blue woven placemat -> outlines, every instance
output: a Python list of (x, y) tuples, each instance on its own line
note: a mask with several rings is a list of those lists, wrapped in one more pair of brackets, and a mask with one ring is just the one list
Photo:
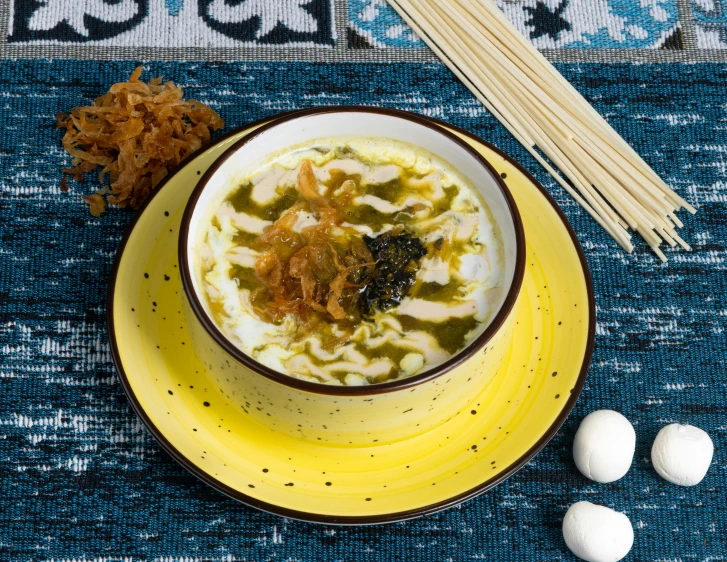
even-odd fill
[[(106, 286), (114, 253), (131, 213), (112, 209), (100, 219), (91, 218), (79, 197), (95, 187), (69, 182), (70, 192), (61, 192), (59, 168), (67, 162), (53, 115), (86, 102), (132, 71), (134, 62), (20, 60), (0, 62), (0, 104), (4, 128), (0, 146), (0, 560), (113, 561), (120, 560), (228, 560), (297, 562), (370, 561), (571, 560), (559, 533), (562, 517), (569, 504), (584, 499), (626, 511), (635, 528), (636, 542), (629, 560), (724, 560), (727, 555), (726, 422), (727, 294), (726, 258), (727, 216), (727, 64), (567, 64), (558, 66), (675, 189), (699, 208), (697, 216), (685, 216), (684, 237), (694, 245), (694, 252), (668, 252), (670, 263), (662, 266), (641, 244), (632, 256), (622, 252), (439, 64), (360, 64), (157, 62), (146, 64), (152, 76), (161, 73), (181, 84), (189, 95), (211, 105), (223, 115), (229, 129), (283, 110), (326, 104), (375, 104), (428, 114), (473, 131), (517, 158), (544, 183), (564, 209), (584, 246), (595, 284), (598, 326), (592, 370), (576, 409), (559, 434), (532, 463), (500, 487), (458, 508), (406, 523), (366, 528), (340, 528), (287, 521), (237, 504), (195, 480), (158, 447), (128, 406), (112, 367), (104, 322)], [(634, 423), (638, 441), (633, 469), (623, 480), (607, 485), (591, 483), (577, 472), (569, 455), (573, 434), (582, 416), (597, 408), (619, 409)], [(660, 479), (649, 464), (649, 448), (658, 428), (670, 422), (690, 422), (710, 432), (717, 450), (707, 478), (696, 488), (678, 488)]]

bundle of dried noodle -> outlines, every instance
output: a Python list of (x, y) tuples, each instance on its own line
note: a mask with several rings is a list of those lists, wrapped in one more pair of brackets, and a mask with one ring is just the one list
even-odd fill
[(105, 211), (106, 203), (103, 196), (108, 193), (108, 203), (122, 207), (139, 208), (150, 193), (173, 168), (210, 141), (210, 133), (224, 127), (224, 122), (214, 110), (195, 100), (184, 100), (182, 90), (172, 82), (162, 83), (162, 78), (155, 78), (146, 83), (139, 80), (143, 67), (136, 67), (128, 82), (115, 83), (106, 94), (96, 99), (93, 105), (73, 108), (71, 114), (58, 114), (58, 126), (66, 130), (62, 145), (72, 157), (73, 167), (62, 170), (80, 181), (87, 172), (100, 168), (99, 179), (103, 184), (108, 173), (111, 186), (84, 198), (89, 204), (91, 213), (96, 217)]
[(676, 232), (683, 224), (675, 213), (683, 208), (694, 214), (696, 209), (674, 192), (507, 19), (494, 0), (387, 0), (452, 71), (570, 195), (629, 253), (634, 249), (630, 231), (637, 231), (662, 261), (667, 259), (660, 246), (665, 242), (673, 248), (678, 244), (689, 251), (690, 247)]

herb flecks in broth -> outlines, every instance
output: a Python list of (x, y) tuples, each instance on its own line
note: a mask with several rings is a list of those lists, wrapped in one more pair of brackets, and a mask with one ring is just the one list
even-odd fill
[(462, 342), (466, 340), (466, 336), (478, 327), (479, 323), (473, 316), (469, 316), (462, 318), (450, 318), (443, 322), (434, 322), (421, 320), (405, 315), (399, 317), (403, 328), (408, 331), (429, 331), (437, 333), (437, 340), (442, 349), (450, 354), (456, 353), (462, 347)]
[(232, 190), (212, 219), (202, 257), (202, 273), (211, 311), (222, 330), (246, 353), (275, 370), (304, 379), (332, 384), (371, 384), (408, 376), (441, 363), (467, 345), (487, 325), (502, 282), (502, 249), (497, 228), (483, 202), (469, 184), (444, 164), (410, 146), (384, 140), (380, 153), (364, 140), (353, 138), (345, 143), (313, 144), (283, 154), (244, 179)]

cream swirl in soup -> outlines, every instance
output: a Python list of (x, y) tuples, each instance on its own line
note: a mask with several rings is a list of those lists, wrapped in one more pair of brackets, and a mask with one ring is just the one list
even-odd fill
[(242, 351), (262, 364), (284, 374), (321, 383), (351, 385), (373, 384), (406, 377), (435, 367), (462, 350), (488, 326), (503, 289), (503, 249), (498, 227), (477, 190), (447, 163), (416, 147), (390, 140), (351, 137), (318, 140), (274, 156), (230, 187), (230, 192), (215, 211), (205, 234), (201, 252), (201, 277), (210, 313), (223, 333)]

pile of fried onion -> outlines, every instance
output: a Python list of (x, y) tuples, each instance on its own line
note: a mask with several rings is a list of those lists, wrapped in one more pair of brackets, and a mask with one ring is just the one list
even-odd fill
[(62, 169), (79, 181), (89, 172), (100, 168), (99, 181), (104, 185), (107, 174), (110, 185), (83, 199), (88, 202), (92, 215), (98, 216), (105, 211), (107, 194), (109, 204), (137, 209), (171, 170), (210, 141), (211, 132), (224, 127), (224, 121), (213, 109), (197, 101), (184, 99), (182, 89), (171, 82), (162, 83), (162, 78), (155, 78), (146, 83), (140, 80), (142, 66), (134, 70), (128, 82), (115, 83), (106, 94), (96, 99), (92, 105), (74, 108), (70, 114), (58, 114), (57, 119), (58, 127), (65, 129), (62, 145), (72, 157), (72, 168)]
[[(285, 211), (273, 225), (267, 227), (261, 237), (265, 250), (257, 260), (255, 268), (257, 275), (266, 285), (254, 291), (251, 300), (259, 316), (275, 321), (290, 313), (305, 321), (313, 321), (317, 319), (350, 320), (359, 315), (358, 301), (362, 290), (375, 267), (374, 257), (359, 233), (353, 229), (345, 226), (343, 209), (350, 205), (351, 199), (356, 196), (354, 182), (348, 179), (333, 194), (317, 182), (310, 161), (303, 161), (297, 179), (298, 201)], [(311, 213), (318, 223), (295, 232), (294, 227), (300, 212)]]

